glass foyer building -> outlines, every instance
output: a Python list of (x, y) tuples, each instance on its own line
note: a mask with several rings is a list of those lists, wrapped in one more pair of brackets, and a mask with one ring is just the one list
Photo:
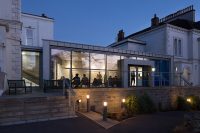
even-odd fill
[(30, 48), (24, 47), (22, 53), (22, 73), (23, 79), (27, 80), (33, 83), (33, 85), (42, 85), (42, 80), (59, 80), (63, 78), (63, 77), (70, 81), (72, 88), (95, 88), (106, 87), (125, 88), (137, 86), (139, 87), (160, 86), (168, 86), (173, 83), (171, 82), (173, 77), (170, 73), (172, 64), (172, 57), (170, 56), (155, 55), (155, 54), (118, 49), (113, 48), (88, 45), (73, 43), (56, 41), (48, 40), (43, 40), (43, 48)]

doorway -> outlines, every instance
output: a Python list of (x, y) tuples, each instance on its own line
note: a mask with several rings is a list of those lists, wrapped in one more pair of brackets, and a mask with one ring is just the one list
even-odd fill
[(143, 87), (141, 86), (145, 87), (149, 86), (150, 77), (150, 73), (149, 70), (147, 66), (137, 66), (133, 65), (135, 66), (129, 66), (129, 75), (128, 73), (129, 77), (129, 87), (139, 86)]

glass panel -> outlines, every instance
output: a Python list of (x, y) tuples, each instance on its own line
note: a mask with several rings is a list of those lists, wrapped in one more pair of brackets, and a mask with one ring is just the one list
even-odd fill
[(71, 53), (70, 51), (66, 51), (62, 50), (52, 49), (51, 52), (51, 77), (52, 79), (56, 79), (56, 80), (61, 78), (61, 76), (65, 76), (63, 77), (71, 79), (70, 78), (70, 69), (69, 69), (71, 65), (69, 64), (71, 64), (70, 61), (71, 63), (70, 59), (71, 59), (70, 57)]
[(105, 72), (106, 71), (98, 70), (91, 70), (91, 83), (92, 87), (103, 87), (105, 82), (106, 77)]
[(120, 87), (121, 86), (121, 82), (120, 78), (119, 73), (118, 71), (108, 71), (108, 78), (106, 84), (108, 87)]
[(100, 54), (92, 53), (90, 54), (91, 58), (91, 69), (105, 69), (105, 55), (104, 54)]
[(72, 54), (72, 68), (89, 68), (89, 53), (83, 52), (77, 52), (73, 51)]
[(145, 60), (143, 58), (139, 57), (137, 57), (137, 60)]
[(39, 86), (39, 74), (40, 66), (39, 64), (40, 60), (40, 56), (39, 52), (33, 52), (23, 51), (22, 54), (22, 78), (27, 82), (33, 83), (31, 84), (34, 86)]
[(138, 67), (138, 71), (137, 76), (138, 76), (137, 80), (138, 78), (137, 82), (137, 86), (142, 86), (143, 78), (143, 68), (142, 67)]
[(62, 66), (62, 67), (66, 68), (70, 68), (71, 66), (70, 62), (71, 60), (71, 52), (69, 51), (60, 50), (56, 49), (52, 49), (51, 52), (52, 59), (56, 59)]
[(112, 55), (108, 55), (107, 58), (107, 69), (112, 70), (118, 70), (118, 69), (119, 63), (118, 65), (120, 58), (120, 56)]
[(76, 88), (77, 87), (89, 87), (89, 70), (77, 69), (73, 69), (72, 72), (72, 87)]
[(136, 77), (137, 71), (136, 73), (137, 69), (138, 68), (131, 66), (130, 69), (130, 75), (129, 73), (130, 77), (129, 75), (130, 82), (129, 80), (130, 86), (136, 86)]

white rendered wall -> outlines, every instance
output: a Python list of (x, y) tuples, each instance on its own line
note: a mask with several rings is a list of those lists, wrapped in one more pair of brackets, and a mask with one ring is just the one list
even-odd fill
[(156, 54), (165, 54), (166, 49), (165, 51), (166, 40), (165, 42), (166, 38), (166, 28), (164, 27), (162, 27), (158, 29), (154, 29), (154, 31), (143, 33), (139, 35), (134, 36), (132, 39), (137, 39), (143, 41), (147, 42), (146, 43), (145, 50), (145, 52), (152, 52)]
[(118, 46), (114, 47), (114, 48), (126, 50), (139, 51), (144, 52), (145, 50), (145, 45), (141, 44), (133, 43), (129, 42), (125, 42), (127, 43), (121, 44)]
[(34, 16), (32, 15), (23, 14), (22, 13), (21, 20), (23, 24), (22, 31), (22, 45), (27, 45), (26, 40), (26, 28), (29, 27), (33, 30), (33, 46), (42, 47), (43, 45), (42, 39), (48, 39), (53, 40), (54, 38), (54, 21), (50, 19)]

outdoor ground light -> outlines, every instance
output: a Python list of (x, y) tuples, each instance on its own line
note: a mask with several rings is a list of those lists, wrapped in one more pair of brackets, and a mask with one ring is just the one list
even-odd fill
[(80, 107), (81, 99), (77, 100), (78, 111), (80, 111)]
[(186, 101), (190, 103), (191, 103), (191, 98), (187, 98)]
[(121, 107), (122, 108), (124, 108), (125, 104), (125, 101), (127, 100), (123, 99), (122, 98)]
[(87, 112), (91, 111), (90, 110), (90, 95), (86, 95), (87, 101)]
[(78, 102), (81, 103), (81, 99), (79, 99)]
[(103, 121), (107, 121), (107, 107), (108, 103), (107, 102), (103, 102), (103, 107), (104, 105), (103, 110)]

